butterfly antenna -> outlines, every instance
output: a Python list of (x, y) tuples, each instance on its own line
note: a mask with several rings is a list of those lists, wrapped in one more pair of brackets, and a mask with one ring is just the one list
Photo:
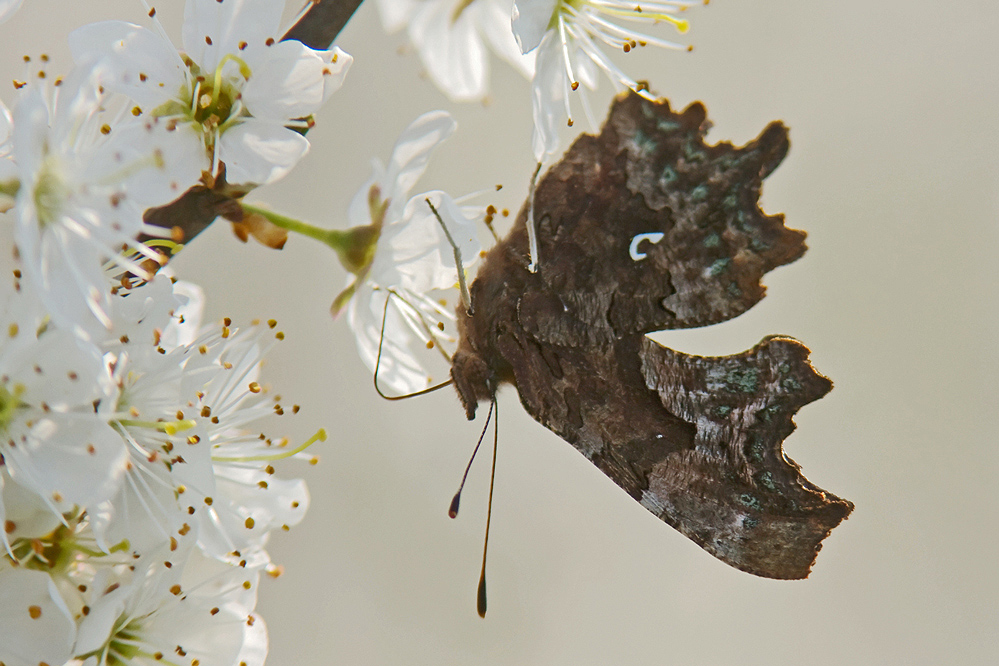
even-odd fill
[(453, 519), (457, 517), (458, 513), (461, 493), (465, 484), (471, 465), (474, 460), (483, 440), (489, 425), (493, 412), (493, 404), (491, 401), (489, 411), (482, 431), (466, 467), (458, 490), (455, 494), (451, 502), (448, 512), (449, 517)]
[(496, 417), (494, 423), (494, 444), (488, 504), (487, 511), (487, 519), (483, 550), (482, 566), (477, 591), (477, 611), (480, 617), (484, 618), (486, 613), (487, 606), (486, 599), (486, 558), (490, 525), (496, 466), (496, 457), (498, 446), (498, 407), (495, 395), (492, 400), (492, 405), (496, 412)]
[(383, 313), (383, 318), (380, 331), (379, 342), (373, 379), (375, 389), (379, 396), (386, 400), (392, 401), (405, 399), (427, 394), (450, 385), (453, 383), (453, 378), (437, 385), (415, 392), (397, 396), (386, 395), (379, 387), (378, 376), (382, 354), (388, 306), (392, 297), (396, 295), (393, 291), (388, 291)]
[(536, 273), (539, 263), (539, 252), (534, 217), (534, 203), (535, 193), (538, 177), (543, 163), (539, 161), (530, 181), (528, 195), (528, 205), (527, 220), (526, 224), (528, 235), (530, 258), (530, 262), (527, 269), (532, 273)]
[(431, 201), (429, 197), (425, 197), (425, 201), (441, 226), (449, 243), (452, 247), (455, 261), (462, 303), (465, 310), (468, 316), (472, 316), (474, 311), (472, 305), (466, 282), (460, 248), (452, 237), (440, 214)]

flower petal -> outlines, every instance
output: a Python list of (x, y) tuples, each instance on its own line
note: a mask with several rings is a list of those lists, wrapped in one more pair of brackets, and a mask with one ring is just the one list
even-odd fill
[(382, 198), (390, 198), (397, 210), (401, 210), (410, 191), (426, 169), (432, 151), (455, 131), (457, 124), (447, 111), (432, 111), (420, 116), (401, 133), (395, 144), (385, 177), (382, 193)]
[(409, 35), (433, 81), (451, 100), (462, 101), (481, 99), (485, 95), (488, 75), (488, 64), (486, 52), (473, 17), (470, 13), (464, 12), (454, 19), (452, 2), (428, 2), (414, 14), (409, 24)]
[(187, 0), (182, 33), (183, 50), (208, 73), (213, 73), (222, 57), (249, 49), (265, 48), (268, 39), (280, 40), (278, 32), (285, 3), (281, 0), (227, 0), (223, 2), (216, 0)]
[(458, 282), (453, 249), (441, 225), (427, 203), (427, 197), (431, 200), (446, 225), (451, 237), (460, 248), (463, 262), (466, 268), (476, 261), (481, 248), (474, 219), (468, 219), (465, 214), (445, 192), (436, 191), (414, 196), (406, 205), (402, 219), (386, 227), (379, 242), (378, 252), (371, 268), (370, 280), (384, 286), (399, 286), (418, 293), (424, 293), (434, 289), (448, 289)]
[(159, 34), (137, 25), (121, 21), (104, 21), (83, 26), (69, 34), (69, 43), (75, 62), (80, 65), (98, 60), (101, 67), (101, 83), (110, 90), (121, 93), (150, 110), (178, 96), (182, 88), (186, 88), (185, 68), (174, 46)]
[(222, 134), (219, 147), (219, 159), (226, 164), (227, 180), (233, 184), (267, 184), (283, 178), (308, 151), (309, 143), (301, 134), (273, 123), (250, 118)]
[(376, 290), (368, 281), (359, 288), (347, 311), (347, 320), (356, 337), (359, 355), (364, 363), (374, 372), (376, 365), (379, 343), (382, 338), (383, 318), (384, 322), (384, 335), (381, 358), (378, 364), (378, 381), (380, 386), (385, 386), (400, 393), (408, 393), (427, 388), (430, 378), (410, 347), (414, 341), (408, 326), (400, 314), (399, 308), (406, 307), (395, 298), (386, 311), (385, 304), (389, 294), (384, 289)]
[(41, 496), (87, 507), (109, 499), (117, 490), (125, 471), (127, 455), (123, 440), (111, 427), (95, 418), (51, 413), (43, 416), (40, 412), (28, 430), (15, 433), (25, 438), (16, 451), (9, 447), (5, 455), (11, 478), (36, 492)]
[(254, 117), (275, 122), (284, 122), (290, 119), (304, 117), (316, 112), (323, 101), (326, 63), (316, 52), (297, 41), (290, 40), (275, 44), (268, 49), (268, 58), (254, 68), (242, 92), (242, 98), (248, 110)]
[(328, 100), (333, 93), (340, 89), (343, 84), (348, 70), (353, 62), (353, 57), (349, 54), (343, 51), (339, 47), (335, 47), (329, 50), (317, 52), (327, 65), (324, 71), (325, 80), (324, 85), (323, 101)]
[(24, 0), (0, 0), (0, 23), (4, 22), (10, 18), (20, 7), (23, 1)]
[(515, 0), (512, 11), (512, 30), (522, 53), (527, 53), (539, 46), (551, 23), (558, 0)]
[(409, 21), (412, 14), (422, 4), (417, 0), (375, 0), (382, 20), (383, 26), (386, 32), (392, 33), (404, 27)]
[(534, 120), (534, 127), (532, 142), (536, 159), (541, 162), (557, 153), (559, 146), (559, 128), (565, 112), (565, 77), (556, 33), (552, 32), (546, 35), (537, 51), (536, 71), (532, 87), (532, 109)]
[(76, 628), (69, 610), (48, 574), (24, 568), (0, 568), (0, 629), (0, 636), (5, 637), (0, 643), (0, 660), (11, 666), (37, 666), (41, 663), (62, 664), (69, 660), (76, 633)]
[(465, 11), (474, 11), (478, 12), (476, 20), (480, 30), (492, 47), (495, 53), (505, 60), (527, 78), (531, 79), (534, 73), (535, 57), (533, 50), (524, 53), (519, 45), (511, 27), (511, 2), (507, 0), (477, 0)]

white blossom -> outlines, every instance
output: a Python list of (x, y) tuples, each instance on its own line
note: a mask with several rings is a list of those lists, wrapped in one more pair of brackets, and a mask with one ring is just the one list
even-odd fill
[(250, 0), (222, 2), (215, 0), (187, 0), (182, 35), (182, 51), (176, 49), (157, 21), (156, 32), (127, 22), (107, 21), (82, 27), (70, 35), (70, 45), (77, 60), (99, 59), (108, 70), (104, 85), (133, 99), (145, 115), (168, 121), (178, 129), (178, 141), (193, 142), (202, 152), (201, 167), (215, 173), (220, 162), (225, 164), (229, 184), (266, 184), (284, 177), (310, 147), (302, 131), (312, 126), (311, 117), (342, 83), (352, 58), (338, 48), (324, 51), (313, 50), (294, 40), (281, 41), (280, 19), (285, 2), (276, 0)]
[(426, 200), (432, 201), (459, 247), (466, 267), (476, 261), (480, 250), (475, 223), (483, 214), (482, 208), (460, 205), (443, 192), (429, 192), (409, 197), (410, 191), (425, 170), (432, 150), (455, 130), (456, 122), (444, 111), (427, 112), (405, 129), (396, 142), (387, 171), (375, 160), (373, 177), (356, 194), (347, 216), (358, 231), (371, 231), (364, 254), (367, 260), (352, 268), (355, 275), (333, 304), (334, 315), (346, 308), (348, 323), (354, 331), (362, 360), (374, 370), (380, 341), (383, 349), (378, 367), (379, 382), (405, 393), (426, 388), (432, 379), (427, 369), (428, 346), (436, 347), (456, 341), (453, 314), (430, 292), (453, 288), (458, 279), (452, 247)]
[[(140, 550), (156, 543), (184, 525), (201, 526), (201, 547), (214, 557), (224, 558), (228, 552), (264, 545), (267, 531), (299, 523), (309, 503), (304, 481), (276, 479), (268, 463), (295, 454), (284, 440), (260, 439), (259, 431), (246, 429), (256, 420), (284, 409), (270, 400), (258, 382), (259, 364), (275, 336), (284, 336), (263, 323), (240, 330), (226, 325), (214, 327), (189, 344), (164, 348), (172, 328), (187, 326), (174, 309), (170, 325), (153, 340), (132, 339), (120, 345), (113, 368), (120, 388), (113, 423), (127, 445), (130, 465), (118, 494), (90, 510), (91, 524), (103, 548), (124, 539)], [(126, 298), (142, 298), (141, 292), (156, 286), (152, 283), (136, 290)]]
[[(78, 506), (84, 507), (104, 501), (116, 492), (124, 474), (127, 458), (124, 442), (101, 413), (117, 400), (117, 390), (99, 347), (67, 331), (44, 324), (36, 309), (23, 304), (35, 301), (34, 295), (23, 286), (7, 298), (0, 322), (0, 455), (5, 474), (0, 481), (6, 488), (5, 478), (34, 493), (56, 518)], [(5, 487), (0, 504), (0, 521), (14, 521), (19, 510), (5, 506), (9, 495)], [(3, 533), (3, 545), (10, 552), (7, 531)]]
[[(535, 123), (532, 146), (539, 162), (557, 154), (559, 147), (558, 127), (566, 123), (571, 127), (574, 121), (569, 101), (580, 84), (592, 90), (597, 86), (598, 69), (604, 72), (617, 89), (629, 88), (651, 99), (655, 98), (646, 88), (618, 67), (603, 51), (604, 47), (628, 52), (640, 46), (653, 45), (669, 49), (690, 50), (689, 46), (661, 39), (632, 28), (631, 23), (646, 27), (660, 22), (671, 23), (681, 34), (689, 29), (687, 21), (677, 17), (678, 13), (701, 2), (693, 0), (659, 0), (649, 3), (620, 0), (514, 0), (512, 29), (522, 52), (536, 52), (536, 69), (532, 87), (532, 110)], [(583, 109), (593, 125), (593, 115), (582, 95)]]
[(459, 101), (482, 99), (487, 93), (489, 73), (489, 61), (487, 46), (526, 77), (531, 78), (534, 71), (534, 54), (521, 52), (514, 38), (509, 20), (513, 0), (378, 0), (378, 5), (386, 30), (393, 31), (406, 26), (409, 37), (433, 82), (451, 99)]
[[(90, 587), (87, 613), (80, 622), (74, 647), (74, 656), (98, 666), (109, 664), (134, 665), (158, 663), (195, 663), (201, 666), (230, 666), (244, 655), (254, 653), (245, 649), (247, 642), (259, 646), (262, 632), (266, 655), (266, 630), (252, 610), (255, 605), (259, 570), (250, 566), (241, 567), (203, 558), (191, 547), (197, 531), (190, 531), (176, 537), (170, 544), (142, 556), (133, 567)], [(247, 662), (247, 666), (261, 666), (262, 655), (258, 661)]]
[[(198, 167), (175, 141), (164, 123), (131, 119), (118, 121), (106, 117), (102, 107), (108, 95), (99, 86), (100, 71), (81, 65), (54, 89), (41, 80), (24, 84), (13, 112), (13, 124), (6, 150), (0, 150), (0, 190), (13, 199), (14, 238), (26, 280), (32, 284), (56, 324), (93, 337), (109, 326), (110, 287), (105, 276), (105, 262), (140, 276), (148, 274), (138, 262), (157, 255), (134, 241), (139, 232), (156, 232), (141, 221), (144, 209), (170, 202), (198, 179)], [(124, 246), (132, 249), (129, 257), (121, 252)]]

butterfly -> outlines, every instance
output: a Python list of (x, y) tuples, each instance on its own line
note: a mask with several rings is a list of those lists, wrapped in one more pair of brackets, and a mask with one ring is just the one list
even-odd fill
[(600, 135), (582, 135), (538, 183), (507, 237), (488, 251), (471, 286), (469, 309), (458, 307), (459, 344), (452, 358), (451, 376), (468, 418), (474, 418), (479, 401), (493, 401), (500, 384), (514, 384), (528, 414), (575, 447), (635, 500), (720, 560), (748, 573), (775, 579), (807, 578), (824, 538), (853, 510), (853, 504), (810, 483), (783, 451), (782, 442), (794, 429), (792, 418), (800, 407), (825, 395), (833, 385), (810, 366), (808, 348), (792, 338), (772, 335), (744, 353), (721, 357), (694, 356), (670, 350), (646, 337), (652, 331), (706, 326), (738, 316), (763, 298), (762, 275), (803, 255), (805, 233), (785, 227), (783, 215), (764, 215), (758, 204), (762, 181), (781, 163), (789, 148), (787, 127), (775, 121), (746, 146), (704, 143), (709, 124), (702, 103), (675, 113), (666, 101), (651, 101), (630, 92), (616, 98)]

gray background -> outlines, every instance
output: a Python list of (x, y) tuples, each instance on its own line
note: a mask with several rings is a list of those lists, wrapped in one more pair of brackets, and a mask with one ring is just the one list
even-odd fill
[[(803, 409), (786, 449), (813, 482), (857, 503), (855, 514), (829, 537), (808, 582), (770, 582), (730, 569), (651, 516), (565, 443), (526, 416), (510, 387), (500, 393), (501, 436), (489, 561), (490, 615), (483, 621), (473, 611), (489, 480), (486, 457), (473, 468), (458, 521), (449, 521), (445, 511), (481, 425), (467, 423), (451, 391), (399, 404), (377, 398), (344, 322), (331, 322), (327, 307), (345, 279), (332, 254), (310, 240), (293, 238), (282, 253), (237, 243), (222, 223), (192, 244), (174, 264), (179, 275), (206, 286), (210, 318), (277, 317), (288, 336), (266, 368), (265, 380), (303, 412), (273, 425), (299, 442), (321, 425), (332, 431), (317, 468), (287, 465), (285, 474), (305, 474), (314, 499), (305, 523), (272, 541), (271, 552), (287, 573), (264, 585), (259, 608), (271, 628), (271, 664), (783, 664), (995, 664), (999, 638), (997, 379), (999, 208), (999, 4), (992, 0), (848, 0), (830, 2), (720, 0), (690, 13), (692, 55), (643, 49), (618, 60), (679, 106), (701, 99), (715, 125), (708, 139), (745, 142), (777, 117), (791, 126), (792, 152), (764, 187), (763, 206), (810, 234), (807, 256), (766, 276), (769, 298), (735, 321), (705, 329), (660, 335), (666, 344), (691, 353), (727, 354), (747, 349), (771, 332), (793, 335), (812, 347), (815, 366), (837, 383), (830, 396)], [(490, 103), (454, 106), (421, 77), (419, 60), (382, 31), (374, 6), (364, 6), (338, 42), (357, 58), (345, 87), (320, 114), (311, 152), (288, 181), (255, 193), (252, 199), (321, 225), (343, 226), (346, 203), (368, 175), (370, 157), (387, 158), (397, 133), (424, 110), (449, 107), (460, 121), (459, 132), (440, 151), (420, 187), (459, 194), (504, 183), (491, 202), (518, 209), (531, 168), (528, 84), (495, 59)], [(73, 26), (102, 18), (145, 18), (138, 2), (29, 0), (19, 16), (1, 28), (6, 79), (22, 76), (19, 55), (50, 52), (53, 72), (69, 69), (63, 35)], [(179, 37), (180, 2), (162, 2), (158, 14)], [(604, 109), (611, 88), (603, 83), (593, 106)]]

